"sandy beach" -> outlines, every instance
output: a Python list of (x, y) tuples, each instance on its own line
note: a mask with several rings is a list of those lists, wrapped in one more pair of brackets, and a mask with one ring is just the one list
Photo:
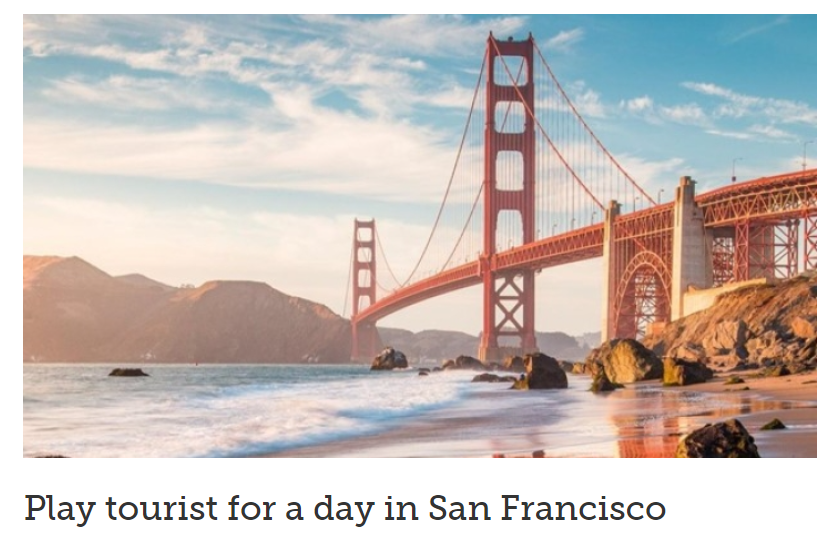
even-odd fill
[[(817, 457), (817, 376), (815, 372), (774, 378), (763, 378), (751, 373), (739, 373), (746, 383), (734, 385), (724, 384), (730, 374), (721, 374), (707, 383), (680, 388), (663, 388), (659, 382), (640, 382), (611, 393), (596, 396), (588, 391), (590, 380), (587, 376), (570, 375), (570, 388), (562, 391), (515, 392), (505, 389), (503, 384), (476, 384), (470, 395), (454, 407), (430, 412), (392, 430), (339, 441), (296, 448), (284, 452), (260, 455), (270, 457), (666, 457), (674, 456), (679, 438), (707, 423), (737, 417), (754, 437), (762, 457)], [(761, 431), (760, 426), (777, 417), (789, 428), (783, 430)], [(549, 405), (554, 395), (556, 399), (556, 408), (545, 408), (545, 402)]]

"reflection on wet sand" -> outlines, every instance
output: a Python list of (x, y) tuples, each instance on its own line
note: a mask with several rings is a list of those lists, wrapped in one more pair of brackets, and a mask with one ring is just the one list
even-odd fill
[(767, 400), (746, 392), (724, 393), (713, 394), (682, 390), (669, 390), (644, 387), (624, 390), (614, 396), (616, 404), (611, 419), (618, 433), (618, 457), (674, 457), (680, 438), (705, 423), (762, 412), (815, 407), (809, 402)]

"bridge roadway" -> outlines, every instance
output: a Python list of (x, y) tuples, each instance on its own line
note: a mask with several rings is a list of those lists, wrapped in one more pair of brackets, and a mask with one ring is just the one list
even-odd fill
[[(776, 220), (802, 218), (806, 212), (817, 209), (817, 169), (732, 184), (699, 195), (694, 199), (703, 212), (706, 228), (729, 226), (748, 220)], [(493, 255), (491, 262), (492, 268), (498, 273), (529, 269), (542, 269), (602, 257), (605, 225), (600, 223), (547, 238)], [(481, 283), (483, 265), (488, 264), (484, 259), (458, 266), (398, 289), (360, 312), (354, 319), (355, 324), (377, 321), (399, 310), (434, 297)], [(615, 223), (636, 222), (645, 224), (659, 221), (646, 219), (671, 212), (675, 204), (670, 202), (618, 216)]]

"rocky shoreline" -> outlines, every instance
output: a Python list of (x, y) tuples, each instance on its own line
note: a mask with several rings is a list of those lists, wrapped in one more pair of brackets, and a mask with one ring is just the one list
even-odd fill
[[(754, 383), (766, 379), (781, 380), (791, 375), (813, 375), (813, 379), (797, 378), (800, 384), (814, 384), (814, 394), (806, 399), (814, 401), (814, 424), (816, 428), (817, 324), (817, 276), (815, 272), (777, 283), (746, 286), (720, 295), (712, 307), (666, 325), (659, 332), (640, 341), (629, 339), (611, 340), (592, 350), (582, 362), (559, 361), (542, 353), (506, 358), (503, 364), (488, 364), (464, 355), (446, 361), (431, 371), (467, 369), (478, 371), (494, 371), (474, 376), (472, 382), (509, 383), (512, 389), (566, 389), (568, 385), (567, 373), (589, 375), (592, 379), (591, 392), (604, 394), (641, 382), (657, 381), (665, 387), (700, 386), (713, 381), (720, 385), (718, 389), (708, 387), (707, 392), (748, 392)], [(665, 456), (692, 457), (759, 457), (753, 437), (737, 418), (718, 420), (683, 434), (677, 441), (676, 451)], [(393, 367), (387, 350), (375, 362)], [(520, 377), (497, 375), (499, 371), (521, 373)], [(791, 378), (773, 387), (787, 388)], [(786, 426), (775, 418), (775, 428)], [(430, 371), (422, 368), (418, 375), (428, 375)]]

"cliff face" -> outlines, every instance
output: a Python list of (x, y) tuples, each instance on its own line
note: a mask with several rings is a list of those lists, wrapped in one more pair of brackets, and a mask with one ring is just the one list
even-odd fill
[(810, 368), (816, 361), (817, 305), (817, 274), (803, 276), (773, 284), (748, 286), (720, 295), (712, 307), (669, 324), (659, 335), (645, 339), (644, 343), (658, 354), (693, 360), (701, 360), (718, 368), (732, 368), (739, 365), (754, 364), (761, 366), (785, 364), (794, 369)]
[(310, 359), (320, 362), (348, 362), (350, 350), (350, 324), (322, 305), (284, 294), (263, 283), (215, 281), (192, 289), (173, 288), (139, 275), (113, 277), (78, 258), (64, 258), (24, 256), (24, 360), (47, 361), (76, 361), (229, 362), (290, 363)]

